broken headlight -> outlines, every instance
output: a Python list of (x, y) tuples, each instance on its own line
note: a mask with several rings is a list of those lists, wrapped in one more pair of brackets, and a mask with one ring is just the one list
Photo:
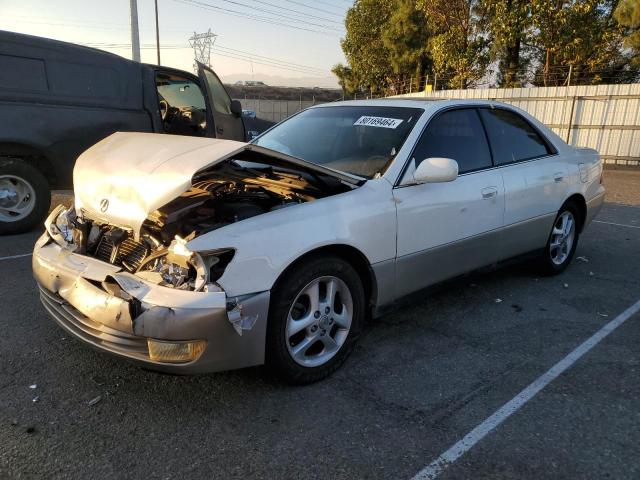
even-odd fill
[(225, 253), (230, 252), (233, 256), (233, 250), (226, 250), (207, 252), (206, 256), (189, 250), (186, 245), (187, 241), (177, 235), (168, 248), (158, 251), (147, 257), (138, 271), (137, 275), (161, 285), (178, 289), (198, 291), (218, 291), (222, 289), (214, 283), (221, 274), (217, 269), (220, 264), (226, 265), (230, 259)]
[(50, 237), (61, 246), (65, 247), (69, 247), (73, 242), (74, 221), (76, 217), (75, 210), (74, 208), (66, 209), (62, 204), (56, 207), (45, 221), (45, 227)]

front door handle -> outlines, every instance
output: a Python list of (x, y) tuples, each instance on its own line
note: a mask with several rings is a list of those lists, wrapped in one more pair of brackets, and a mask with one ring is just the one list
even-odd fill
[(481, 190), (482, 195), (483, 199), (489, 199), (497, 196), (497, 188), (495, 187), (486, 187)]
[(218, 132), (216, 133), (222, 134), (224, 131), (223, 127), (219, 126), (218, 126), (216, 130)]

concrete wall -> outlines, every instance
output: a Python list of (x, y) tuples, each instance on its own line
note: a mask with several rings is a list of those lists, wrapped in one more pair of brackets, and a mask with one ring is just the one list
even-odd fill
[(253, 99), (238, 99), (241, 103), (243, 109), (247, 109), (254, 110), (259, 118), (272, 121), (278, 122), (290, 116), (299, 111), (323, 102), (317, 102), (305, 100), (299, 101), (275, 100)]
[(598, 149), (606, 164), (610, 164), (640, 167), (640, 84), (615, 85), (492, 89), (446, 90), (431, 92), (421, 92), (399, 96), (435, 100), (446, 98), (477, 99), (491, 99), (511, 104), (525, 110), (546, 124), (570, 144)]

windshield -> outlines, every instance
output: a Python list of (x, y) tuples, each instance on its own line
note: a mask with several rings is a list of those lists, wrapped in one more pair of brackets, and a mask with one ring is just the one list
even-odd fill
[(205, 109), (205, 105), (203, 96), (198, 86), (192, 82), (188, 81), (178, 81), (176, 82), (166, 82), (162, 85), (158, 85), (157, 89), (160, 95), (173, 107), (194, 107), (203, 110)]
[(416, 123), (423, 110), (418, 108), (371, 106), (335, 106), (308, 109), (276, 126), (255, 140), (254, 144), (337, 170), (368, 178), (372, 178), (383, 171), (391, 160), (400, 149), (408, 134)]

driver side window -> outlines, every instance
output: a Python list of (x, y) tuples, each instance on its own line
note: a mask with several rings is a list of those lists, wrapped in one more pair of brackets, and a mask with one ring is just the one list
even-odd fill
[(206, 106), (204, 96), (200, 87), (195, 81), (187, 77), (159, 71), (156, 75), (156, 83), (160, 112), (165, 133), (181, 135), (206, 136)]
[(441, 157), (453, 159), (458, 163), (460, 174), (471, 172), (492, 166), (492, 160), (486, 136), (477, 111), (473, 107), (464, 109), (450, 110), (439, 114), (429, 122), (418, 143), (413, 155), (417, 165), (425, 159), (433, 157)]

